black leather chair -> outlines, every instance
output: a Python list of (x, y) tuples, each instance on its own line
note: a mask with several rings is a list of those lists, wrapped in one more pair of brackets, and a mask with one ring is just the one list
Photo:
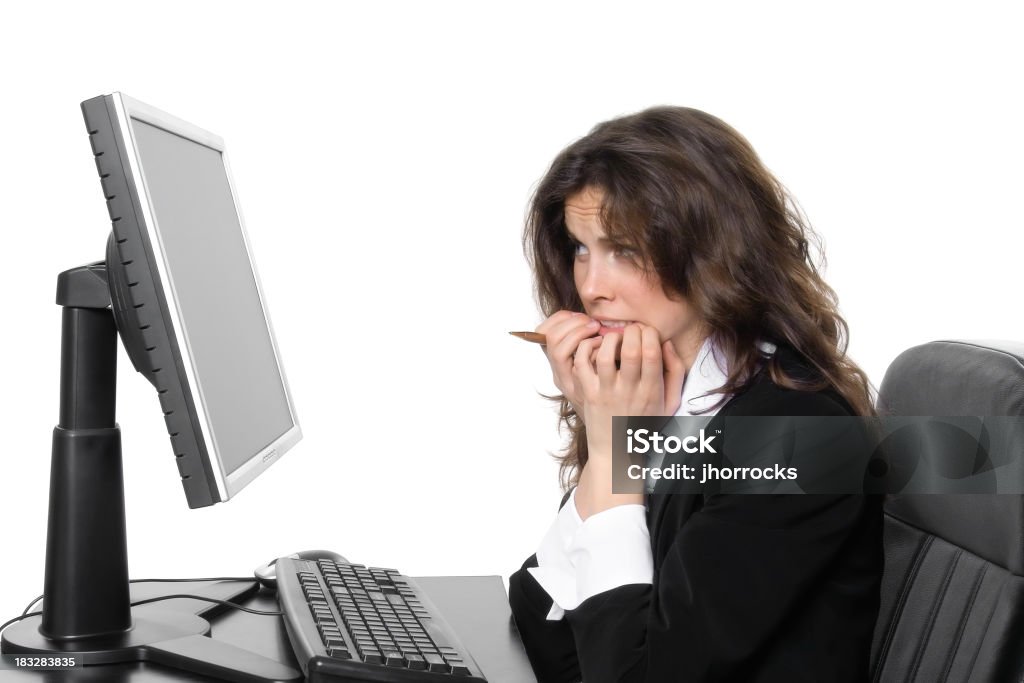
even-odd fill
[[(960, 495), (892, 495), (885, 503), (885, 565), (880, 613), (872, 651), (873, 682), (967, 682), (1018, 683), (1024, 680), (1024, 495), (964, 494)], [(900, 355), (888, 369), (879, 391), (879, 412), (883, 415), (917, 415), (1024, 416), (1024, 343), (945, 341), (916, 346)]]

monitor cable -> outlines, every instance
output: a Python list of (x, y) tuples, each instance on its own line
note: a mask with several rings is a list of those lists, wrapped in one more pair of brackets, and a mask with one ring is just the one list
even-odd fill
[[(203, 596), (188, 594), (173, 594), (138, 601), (130, 603), (132, 607), (171, 599), (194, 599), (217, 604), (260, 616), (284, 616), (283, 612), (251, 609), (232, 602)], [(208, 578), (180, 579), (140, 579), (130, 580), (129, 583), (142, 583), (149, 582), (156, 583), (185, 582), (189, 583), (209, 581), (225, 581), (256, 582), (252, 577), (212, 577)], [(22, 615), (9, 620), (0, 625), (0, 633), (12, 624), (29, 617), (42, 615), (42, 611), (30, 612), (29, 610), (45, 596), (39, 596), (28, 605)]]

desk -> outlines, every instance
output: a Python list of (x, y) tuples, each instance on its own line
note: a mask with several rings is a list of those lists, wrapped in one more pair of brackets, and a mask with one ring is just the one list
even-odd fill
[[(466, 577), (419, 577), (415, 579), (471, 652), (490, 683), (537, 683), (513, 623), (501, 578), (494, 576)], [(183, 681), (209, 683), (212, 679), (145, 663), (130, 663), (62, 671), (35, 672), (0, 670), (0, 680), (4, 683), (159, 683)], [(281, 618), (252, 615), (234, 609), (210, 619), (212, 637), (255, 652), (302, 670), (295, 661)], [(182, 584), (132, 584), (132, 601), (164, 594), (183, 592), (199, 592), (197, 584), (184, 591)], [(278, 610), (275, 593), (262, 589), (243, 605), (262, 610)], [(179, 606), (187, 602), (198, 607), (197, 601), (180, 601)]]

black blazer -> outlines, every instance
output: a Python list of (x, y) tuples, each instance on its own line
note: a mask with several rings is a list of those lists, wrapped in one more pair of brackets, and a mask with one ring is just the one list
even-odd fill
[[(810, 683), (867, 681), (872, 632), (877, 618), (883, 560), (881, 497), (853, 495), (712, 495), (674, 494), (646, 496), (647, 515), (654, 560), (653, 585), (624, 585), (589, 598), (559, 621), (546, 621), (552, 600), (525, 568), (537, 565), (532, 555), (510, 579), (510, 606), (539, 683), (598, 683), (709, 682), (713, 681)], [(834, 392), (803, 392), (782, 388), (761, 371), (746, 391), (733, 397), (716, 416), (850, 416), (849, 406)], [(799, 373), (803, 366), (794, 353), (779, 349), (784, 367)]]

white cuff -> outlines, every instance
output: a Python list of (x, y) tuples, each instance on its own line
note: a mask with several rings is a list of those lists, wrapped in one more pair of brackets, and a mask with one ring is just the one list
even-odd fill
[(559, 621), (567, 610), (574, 609), (588, 598), (619, 586), (631, 584), (651, 584), (653, 576), (653, 561), (644, 505), (635, 504), (616, 506), (591, 516), (584, 522), (576, 511), (575, 489), (545, 536), (537, 553), (538, 567), (527, 569), (554, 601), (546, 619)]

